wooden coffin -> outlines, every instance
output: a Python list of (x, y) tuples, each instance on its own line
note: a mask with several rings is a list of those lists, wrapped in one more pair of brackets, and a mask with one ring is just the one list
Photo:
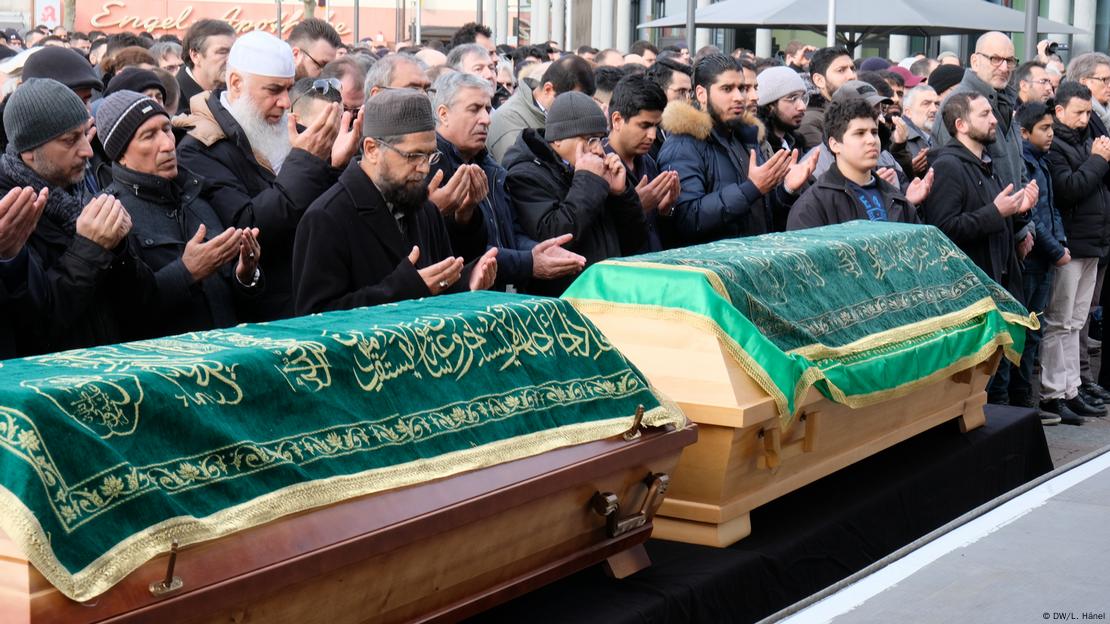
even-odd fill
[[(0, 621), (6, 624), (112, 622), (224, 622), (311, 623), (456, 621), (590, 565), (604, 561), (609, 572), (621, 578), (650, 564), (641, 544), (652, 534), (652, 513), (659, 504), (682, 449), (698, 437), (695, 426), (652, 428), (631, 441), (618, 437), (577, 445), (419, 485), (373, 494), (285, 518), (216, 540), (181, 548), (172, 571), (181, 588), (157, 595), (167, 574), (168, 554), (149, 561), (103, 595), (85, 603), (73, 602), (54, 589), (27, 561), (9, 538), (0, 533)], [(606, 492), (620, 501), (612, 520), (603, 515)]]
[(1027, 328), (1038, 326), (1035, 318), (980, 270), (937, 229), (924, 226), (856, 222), (799, 232), (730, 240), (594, 264), (564, 294), (662, 392), (699, 425), (699, 442), (685, 451), (656, 523), (656, 537), (717, 546), (731, 544), (751, 533), (750, 510), (943, 422), (957, 418), (965, 431), (984, 424), (985, 388), (1003, 353), (1016, 359)]
[(834, 403), (812, 387), (802, 400), (800, 413), (784, 431), (772, 398), (741, 368), (715, 334), (698, 327), (661, 320), (630, 318), (617, 311), (589, 311), (588, 316), (646, 376), (654, 387), (676, 402), (699, 429), (698, 442), (683, 453), (668, 493), (656, 517), (654, 537), (713, 546), (727, 546), (749, 535), (752, 529), (749, 518), (751, 510), (945, 421), (957, 419), (964, 432), (984, 424), (985, 388), (1001, 357), (1001, 347), (990, 359), (888, 401), (857, 408)]

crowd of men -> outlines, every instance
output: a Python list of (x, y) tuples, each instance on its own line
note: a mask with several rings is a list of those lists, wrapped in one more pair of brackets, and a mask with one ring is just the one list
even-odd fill
[(1038, 58), (1019, 64), (1010, 37), (995, 31), (979, 37), (965, 67), (955, 54), (855, 60), (846, 49), (789, 43), (778, 58), (757, 58), (750, 52), (635, 43), (630, 50), (559, 49), (558, 45), (495, 46), (489, 28), (467, 23), (448, 43), (390, 49), (368, 40), (350, 46), (323, 20), (305, 19), (283, 40), (260, 30), (240, 35), (225, 21), (199, 19), (184, 36), (8, 31), (0, 51), (4, 154), (0, 159), (0, 357), (12, 357), (479, 289), (558, 295), (586, 266), (605, 259), (735, 237), (863, 220), (934, 224), (985, 272), (1042, 318), (1043, 330), (1030, 331), (1020, 367), (1003, 364), (990, 383), (990, 401), (1040, 407), (1045, 425), (1103, 416), (1110, 394), (1092, 374), (1090, 319), (1100, 300), (1110, 239), (1110, 56), (1089, 52), (1064, 63), (1042, 43)]

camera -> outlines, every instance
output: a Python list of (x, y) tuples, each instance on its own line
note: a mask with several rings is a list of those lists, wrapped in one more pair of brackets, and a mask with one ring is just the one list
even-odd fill
[(1045, 48), (1045, 54), (1048, 55), (1056, 54), (1058, 50), (1061, 51), (1065, 51), (1069, 50), (1069, 45), (1053, 41), (1051, 41)]

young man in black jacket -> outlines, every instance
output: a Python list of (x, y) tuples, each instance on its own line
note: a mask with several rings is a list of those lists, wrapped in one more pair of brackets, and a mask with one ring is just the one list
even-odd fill
[(665, 92), (652, 81), (642, 76), (633, 75), (622, 78), (614, 88), (608, 111), (611, 128), (604, 151), (618, 155), (627, 172), (629, 185), (635, 188), (645, 215), (649, 239), (643, 251), (657, 251), (673, 246), (673, 226), (671, 218), (680, 190), (678, 175), (674, 171), (662, 172), (650, 154), (667, 101)]
[(224, 228), (215, 210), (201, 198), (202, 182), (194, 175), (178, 166), (169, 115), (156, 101), (140, 93), (124, 90), (108, 95), (98, 107), (97, 122), (106, 154), (112, 162), (113, 182), (105, 191), (118, 197), (134, 221), (128, 240), (144, 263), (153, 271), (156, 284), (156, 307), (124, 330), (128, 339), (149, 338), (236, 325), (241, 314), (238, 307), (263, 290), (258, 266), (261, 256), (257, 229)]
[[(942, 181), (931, 192), (920, 213), (924, 222), (938, 227), (990, 277), (1012, 293), (1020, 301), (1024, 301), (1020, 261), (1015, 243), (1013, 218), (1028, 212), (1036, 202), (1039, 193), (1035, 181), (1015, 190), (1011, 183), (1003, 187), (993, 168), (993, 162), (985, 149), (995, 140), (998, 125), (988, 100), (977, 92), (956, 92), (947, 99), (942, 110), (943, 121), (952, 138), (948, 145), (929, 152), (936, 178)], [(990, 383), (987, 398), (993, 403), (1008, 404), (1009, 365), (1004, 361)]]
[(1041, 347), (1041, 409), (1068, 419), (1068, 410), (1079, 416), (1105, 416), (1105, 408), (1082, 387), (1080, 371), (1080, 334), (1088, 316), (1095, 287), (1099, 260), (1110, 251), (1110, 191), (1103, 180), (1110, 171), (1110, 137), (1090, 137), (1089, 124), (1092, 113), (1090, 89), (1076, 82), (1064, 81), (1058, 90), (1055, 111), (1054, 138), (1047, 158), (1057, 206), (1063, 218), (1071, 261), (1057, 269), (1054, 286), (1045, 315), (1044, 338)]
[(791, 208), (787, 222), (787, 230), (796, 230), (862, 219), (866, 220), (919, 223), (916, 206), (921, 204), (929, 194), (933, 179), (932, 171), (923, 178), (914, 179), (905, 194), (875, 173), (881, 147), (876, 113), (873, 106), (864, 99), (849, 99), (832, 103), (825, 113), (826, 143), (835, 158), (835, 163), (806, 190)]
[[(537, 241), (571, 233), (573, 238), (566, 248), (585, 257), (587, 265), (615, 256), (630, 255), (639, 252), (647, 240), (647, 230), (641, 206), (634, 187), (628, 183), (626, 171), (616, 154), (604, 155), (602, 144), (608, 132), (605, 116), (592, 98), (580, 92), (567, 92), (556, 97), (547, 115), (547, 124), (544, 130), (526, 129), (506, 155), (505, 164), (508, 171), (507, 188), (526, 234)], [(572, 280), (565, 278), (548, 282), (544, 294), (561, 294)]]

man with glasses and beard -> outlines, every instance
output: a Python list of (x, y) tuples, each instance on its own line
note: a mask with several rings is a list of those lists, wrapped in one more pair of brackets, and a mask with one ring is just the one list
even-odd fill
[(759, 122), (747, 113), (748, 93), (757, 86), (747, 83), (735, 60), (724, 54), (710, 54), (700, 59), (694, 67), (694, 103), (671, 102), (663, 114), (663, 126), (670, 134), (659, 155), (660, 169), (677, 171), (681, 190), (674, 212), (673, 222), (678, 245), (695, 244), (733, 237), (763, 234), (784, 227), (788, 210), (811, 174), (816, 157), (799, 164), (797, 151), (779, 150), (766, 160), (760, 152), (761, 128)]
[(218, 213), (225, 227), (261, 229), (261, 244), (267, 251), (261, 267), (267, 278), (267, 291), (254, 301), (254, 307), (245, 320), (260, 321), (289, 317), (293, 312), (291, 262), (292, 246), (298, 223), (308, 206), (331, 186), (358, 148), (358, 120), (352, 128), (351, 113), (343, 113), (339, 104), (329, 104), (327, 111), (301, 132), (296, 126), (296, 116), (288, 114), (295, 70), (290, 47), (269, 33), (253, 31), (237, 39), (228, 57), (227, 89), (217, 90), (193, 109), (192, 129), (178, 148), (180, 164), (207, 182), (203, 197)]
[[(1039, 192), (1035, 181), (1020, 186), (1000, 180), (995, 161), (987, 151), (996, 141), (998, 123), (987, 98), (974, 91), (958, 91), (946, 99), (941, 116), (949, 135), (954, 137), (949, 143), (931, 151), (935, 179), (942, 182), (934, 186), (921, 209), (923, 221), (940, 229), (992, 279), (1021, 299), (1023, 288), (1019, 257), (1015, 245), (1016, 217), (1027, 214), (1037, 201)], [(1004, 361), (989, 384), (988, 398), (992, 403), (1008, 403), (1009, 365)]]
[(344, 170), (337, 184), (313, 203), (298, 226), (292, 262), (296, 312), (305, 314), (388, 303), (446, 293), (486, 289), (495, 282), (497, 248), (491, 248), (469, 265), (453, 253), (443, 217), (427, 199), (426, 176), (442, 155), (436, 148), (435, 122), (427, 95), (411, 90), (387, 90), (366, 101), (361, 129), (363, 159)]
[(336, 30), (324, 20), (316, 18), (308, 18), (301, 21), (291, 30), (288, 41), (291, 48), (296, 69), (295, 74), (296, 79), (308, 77), (314, 78), (319, 76), (324, 67), (336, 58), (338, 48), (342, 45), (342, 40)]

